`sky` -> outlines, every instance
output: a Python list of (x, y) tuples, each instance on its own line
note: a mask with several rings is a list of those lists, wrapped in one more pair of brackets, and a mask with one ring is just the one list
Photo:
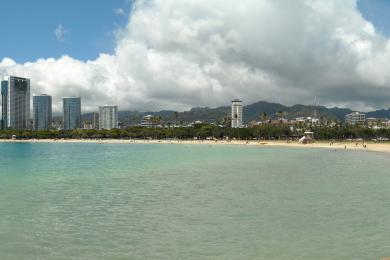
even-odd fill
[(390, 16), (388, 15), (390, 12), (390, 2), (387, 0), (359, 0), (358, 3), (358, 7), (364, 18), (373, 23), (377, 31), (387, 36), (390, 36)]
[(47, 93), (53, 96), (53, 108), (56, 113), (61, 111), (61, 98), (65, 96), (81, 96), (84, 112), (96, 111), (99, 105), (118, 104), (120, 110), (138, 110), (142, 111), (168, 109), (184, 110), (194, 107), (207, 106), (212, 107), (228, 105), (232, 99), (239, 98), (246, 104), (262, 100), (290, 105), (297, 104), (313, 104), (315, 96), (319, 105), (345, 107), (363, 111), (390, 107), (390, 17), (390, 2), (386, 0), (305, 0), (288, 1), (282, 0), (244, 0), (238, 1), (212, 0), (55, 0), (2, 0), (2, 21), (2, 36), (0, 42), (0, 76), (12, 75), (30, 77), (33, 94)]
[[(122, 0), (46, 0), (4, 0), (2, 3), (2, 10), (8, 10), (1, 13), (2, 20), (7, 22), (7, 27), (3, 22), (2, 31), (2, 35), (7, 37), (1, 37), (0, 46), (0, 57), (10, 57), (15, 61), (19, 63), (34, 61), (40, 58), (58, 58), (65, 54), (81, 60), (91, 60), (96, 59), (101, 52), (113, 52), (115, 45), (115, 30), (127, 24), (128, 20), (129, 3)], [(16, 18), (15, 13), (19, 13)]]

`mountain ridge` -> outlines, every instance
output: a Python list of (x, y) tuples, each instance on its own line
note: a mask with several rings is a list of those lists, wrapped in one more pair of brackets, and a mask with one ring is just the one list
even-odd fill
[[(259, 101), (243, 107), (244, 123), (247, 123), (253, 120), (259, 121), (262, 113), (266, 113), (269, 118), (274, 118), (280, 110), (286, 113), (284, 117), (288, 119), (299, 117), (314, 117), (315, 110), (318, 118), (325, 118), (335, 120), (344, 121), (345, 115), (354, 111), (348, 108), (340, 108), (336, 107), (328, 108), (324, 106), (318, 106), (298, 104), (290, 106), (264, 101)], [(202, 107), (195, 107), (183, 112), (179, 112), (172, 110), (150, 111), (142, 112), (134, 110), (120, 111), (118, 113), (119, 121), (125, 126), (136, 125), (140, 123), (142, 117), (149, 114), (161, 117), (164, 122), (178, 122), (189, 123), (197, 120), (205, 122), (222, 122), (224, 117), (228, 117), (230, 114), (230, 106), (221, 106), (216, 108)], [(366, 113), (366, 117), (386, 118), (390, 118), (390, 109), (381, 109), (379, 110), (371, 111)], [(82, 115), (82, 121), (92, 122), (93, 118), (92, 113), (86, 113)], [(53, 118), (57, 121), (61, 121), (61, 115)]]

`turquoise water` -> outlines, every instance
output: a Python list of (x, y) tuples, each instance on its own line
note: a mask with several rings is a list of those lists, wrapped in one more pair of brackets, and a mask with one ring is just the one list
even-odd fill
[(14, 144), (0, 143), (0, 259), (379, 259), (390, 254), (390, 154), (314, 149), (195, 145), (81, 144)]

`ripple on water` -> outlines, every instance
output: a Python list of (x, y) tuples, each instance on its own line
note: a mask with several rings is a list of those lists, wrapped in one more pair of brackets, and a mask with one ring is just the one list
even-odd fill
[(52, 144), (0, 144), (0, 259), (7, 259), (243, 259), (379, 259), (389, 253), (390, 237), (389, 167), (388, 154), (357, 152), (335, 152), (331, 150), (313, 149), (219, 146), (179, 145)]

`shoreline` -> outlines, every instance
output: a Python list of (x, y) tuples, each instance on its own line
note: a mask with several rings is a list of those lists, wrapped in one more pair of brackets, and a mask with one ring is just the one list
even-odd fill
[(333, 142), (331, 146), (329, 142), (323, 141), (307, 144), (298, 143), (297, 141), (270, 141), (266, 140), (262, 141), (248, 140), (250, 141), (240, 140), (233, 140), (229, 141), (225, 140), (217, 140), (219, 141), (211, 140), (174, 140), (176, 139), (168, 140), (155, 140), (121, 139), (80, 139), (31, 139), (21, 140), (1, 139), (0, 144), (3, 143), (88, 143), (111, 144), (175, 144), (198, 145), (233, 145), (259, 147), (287, 147), (310, 148), (322, 148), (338, 150), (361, 151), (370, 151), (390, 153), (390, 143), (383, 143), (365, 142), (367, 148), (363, 147), (362, 142)]

